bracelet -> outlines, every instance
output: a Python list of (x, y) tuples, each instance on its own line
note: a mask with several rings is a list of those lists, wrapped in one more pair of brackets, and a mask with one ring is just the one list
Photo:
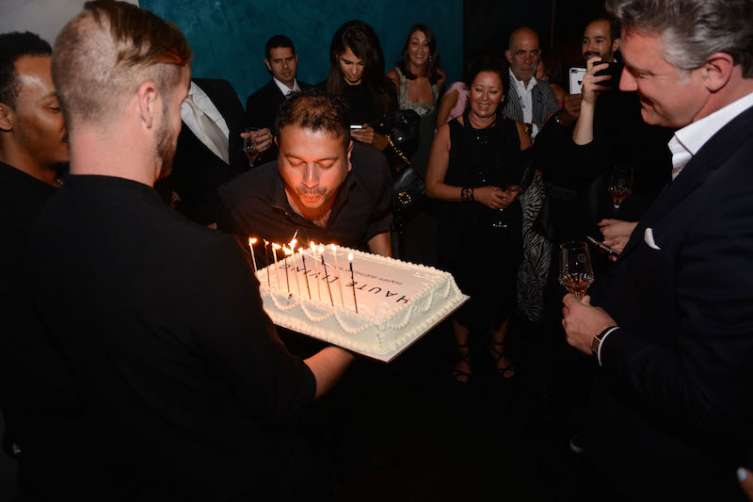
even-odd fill
[(473, 190), (473, 188), (467, 187), (462, 187), (460, 193), (461, 197), (461, 201), (466, 202), (470, 202), (475, 200)]

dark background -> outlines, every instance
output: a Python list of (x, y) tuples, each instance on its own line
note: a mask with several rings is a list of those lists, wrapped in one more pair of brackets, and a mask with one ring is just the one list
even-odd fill
[(216, 77), (228, 79), (243, 99), (268, 81), (269, 75), (262, 63), (264, 42), (274, 33), (288, 34), (296, 44), (299, 57), (299, 79), (314, 84), (324, 79), (329, 66), (329, 47), (333, 33), (343, 22), (357, 18), (370, 23), (379, 35), (385, 55), (386, 71), (399, 60), (402, 47), (411, 25), (417, 22), (427, 24), (436, 34), (443, 68), (447, 71), (450, 83), (463, 77), (463, 64), (481, 50), (490, 50), (502, 57), (511, 31), (521, 25), (531, 26), (539, 32), (544, 56), (554, 79), (569, 66), (582, 66), (580, 59), (580, 40), (585, 23), (603, 9), (603, 0), (414, 0), (407, 2), (400, 0), (325, 0), (317, 2), (297, 0), (140, 0), (140, 5), (177, 24), (187, 36), (194, 52), (193, 74), (202, 77)]

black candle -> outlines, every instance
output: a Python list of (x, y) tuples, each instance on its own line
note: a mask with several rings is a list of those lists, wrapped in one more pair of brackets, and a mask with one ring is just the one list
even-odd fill
[(353, 254), (349, 252), (348, 256), (349, 266), (353, 291), (354, 304), (356, 313), (358, 313), (358, 309), (356, 292), (354, 276), (353, 267)]
[(319, 250), (321, 254), (321, 260), (324, 270), (324, 279), (327, 285), (329, 295), (331, 302), (332, 307), (334, 307), (334, 302), (332, 297), (331, 288), (330, 284), (328, 280), (328, 275), (327, 268), (324, 256), (324, 248), (322, 244)]

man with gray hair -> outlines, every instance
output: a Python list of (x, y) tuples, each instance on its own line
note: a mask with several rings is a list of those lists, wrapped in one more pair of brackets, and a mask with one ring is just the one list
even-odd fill
[(592, 298), (564, 297), (564, 325), (570, 345), (595, 358), (601, 370), (592, 395), (592, 415), (584, 447), (595, 463), (592, 478), (615, 490), (622, 500), (743, 500), (734, 473), (753, 444), (753, 370), (750, 362), (753, 355), (753, 135), (753, 0), (609, 0), (606, 5), (622, 24), (622, 49), (625, 65), (619, 88), (639, 94), (644, 121), (678, 129), (668, 144), (673, 156), (673, 180), (638, 223), (611, 276), (599, 279)]

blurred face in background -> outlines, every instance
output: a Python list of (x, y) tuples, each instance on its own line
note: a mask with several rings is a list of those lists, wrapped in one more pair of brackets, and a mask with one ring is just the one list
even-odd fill
[(346, 83), (351, 86), (358, 85), (362, 82), (365, 66), (364, 61), (356, 56), (348, 46), (346, 50), (338, 56), (338, 60), (341, 72)]
[(472, 114), (478, 118), (482, 119), (491, 117), (495, 115), (498, 107), (504, 98), (504, 91), (501, 77), (498, 73), (491, 71), (482, 71), (476, 75), (471, 84), (469, 92), (470, 109)]
[(582, 54), (585, 62), (592, 58), (597, 58), (603, 61), (612, 61), (614, 51), (617, 47), (617, 41), (612, 39), (610, 25), (608, 21), (603, 19), (594, 21), (588, 24), (584, 32), (582, 43)]
[(516, 32), (511, 38), (510, 48), (506, 52), (506, 57), (510, 65), (510, 69), (517, 80), (527, 83), (535, 75), (537, 66), (540, 59), (539, 39), (536, 33), (527, 29)]
[(265, 64), (268, 69), (276, 79), (286, 85), (287, 87), (292, 88), (296, 77), (297, 63), (297, 57), (292, 48), (286, 47), (276, 47), (270, 49), (270, 55), (268, 59), (265, 59)]
[(417, 67), (422, 67), (428, 64), (431, 52), (429, 40), (425, 33), (419, 30), (416, 30), (410, 35), (408, 45), (408, 58), (410, 63)]

